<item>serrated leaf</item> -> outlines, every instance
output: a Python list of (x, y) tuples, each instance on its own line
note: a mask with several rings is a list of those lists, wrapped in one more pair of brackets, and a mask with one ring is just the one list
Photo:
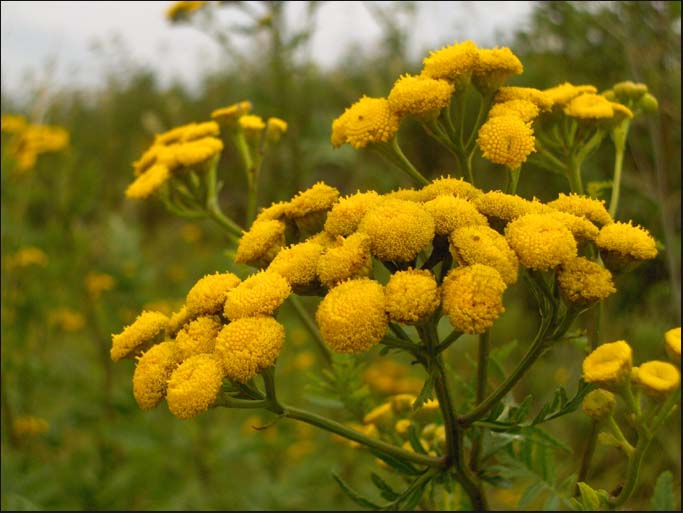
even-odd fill
[(434, 377), (430, 374), (426, 380), (421, 390), (416, 399), (411, 407), (411, 411), (415, 412), (421, 408), (426, 401), (432, 397), (432, 393), (434, 384)]
[(373, 448), (369, 448), (369, 451), (399, 473), (412, 476), (416, 476), (422, 473), (414, 467), (409, 463), (405, 462), (400, 459), (396, 457), (379, 451)]
[(531, 406), (533, 399), (532, 394), (528, 394), (524, 399), (518, 407), (514, 408), (511, 414), (511, 421), (517, 424), (521, 423), (524, 419)]
[(360, 506), (364, 508), (368, 508), (374, 510), (380, 510), (381, 506), (377, 505), (354, 490), (339, 476), (334, 472), (332, 472), (332, 476), (337, 482), (348, 497), (354, 502)]
[(407, 433), (410, 444), (414, 451), (423, 454), (427, 454), (427, 452), (422, 445), (419, 439), (415, 426), (412, 423), (408, 428)]
[(517, 504), (517, 508), (526, 509), (537, 497), (545, 488), (545, 483), (541, 481), (537, 481), (529, 486), (522, 494), (519, 499)]
[(425, 488), (426, 483), (419, 487), (412, 492), (405, 500), (401, 501), (399, 509), (401, 511), (410, 511), (415, 509), (421, 498)]
[(669, 471), (664, 471), (658, 476), (655, 486), (654, 492), (651, 500), (650, 507), (651, 511), (675, 511), (675, 499), (673, 489), (673, 474)]
[(373, 472), (371, 474), (371, 479), (373, 483), (379, 489), (381, 496), (385, 499), (389, 501), (394, 501), (401, 495), (392, 489), (380, 476)]

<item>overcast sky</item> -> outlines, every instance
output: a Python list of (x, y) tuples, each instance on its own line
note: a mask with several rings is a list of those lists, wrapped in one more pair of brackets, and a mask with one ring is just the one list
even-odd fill
[[(165, 10), (175, 2), (159, 1), (114, 2), (110, 1), (1, 1), (1, 18), (2, 87), (5, 93), (19, 93), (29, 73), (39, 79), (46, 79), (49, 62), (53, 62), (54, 69), (49, 75), (49, 80), (60, 86), (69, 84), (88, 85), (97, 84), (104, 68), (103, 61), (113, 58), (111, 39), (118, 36), (134, 62), (152, 66), (164, 81), (176, 76), (191, 86), (192, 78), (204, 69), (217, 68), (223, 58), (219, 47), (210, 37), (189, 25), (171, 25), (164, 16)], [(507, 34), (527, 20), (533, 2), (505, 2), (417, 1), (418, 9), (410, 49), (416, 58), (426, 50), (466, 39), (472, 39), (481, 46), (493, 46), (504, 43), (494, 37), (496, 33)], [(312, 56), (323, 66), (334, 64), (348, 44), (355, 41), (370, 45), (378, 37), (381, 29), (363, 2), (324, 2), (319, 10)], [(303, 11), (304, 2), (288, 2), (288, 18), (295, 23)], [(235, 8), (221, 7), (217, 10), (222, 18), (235, 16)], [(93, 52), (93, 46), (97, 43), (111, 50), (105, 54)], [(391, 2), (378, 2), (386, 6)]]

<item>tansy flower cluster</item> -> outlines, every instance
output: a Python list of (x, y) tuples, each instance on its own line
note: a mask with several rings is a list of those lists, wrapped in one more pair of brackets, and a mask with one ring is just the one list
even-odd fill
[(69, 143), (69, 134), (67, 130), (59, 126), (53, 125), (31, 124), (22, 115), (8, 114), (3, 114), (1, 120), (1, 127), (2, 133), (8, 134), (10, 138), (7, 148), (8, 152), (16, 162), (16, 168), (18, 172), (25, 172), (34, 168), (37, 162), (38, 156), (42, 154), (58, 152), (67, 147)]

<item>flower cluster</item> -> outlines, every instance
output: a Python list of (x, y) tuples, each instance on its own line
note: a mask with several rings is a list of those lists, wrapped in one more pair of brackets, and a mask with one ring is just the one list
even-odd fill
[(69, 134), (67, 130), (59, 126), (28, 123), (24, 116), (9, 114), (3, 114), (1, 120), (1, 127), (2, 133), (7, 133), (11, 138), (8, 145), (8, 152), (16, 162), (16, 169), (20, 172), (25, 172), (34, 168), (39, 155), (61, 151), (69, 145)]

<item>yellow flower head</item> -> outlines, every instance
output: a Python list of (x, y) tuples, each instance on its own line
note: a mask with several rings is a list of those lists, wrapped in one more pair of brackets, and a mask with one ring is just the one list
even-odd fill
[(568, 194), (560, 193), (558, 198), (548, 203), (547, 205), (557, 210), (575, 215), (584, 217), (599, 227), (612, 223), (613, 221), (604, 204), (604, 201), (572, 193)]
[(400, 200), (385, 200), (374, 208), (370, 209), (361, 221), (358, 230), (365, 233), (370, 237), (372, 254), (382, 261), (401, 261), (405, 262), (413, 260), (420, 251), (428, 247), (431, 243), (435, 233), (435, 224), (432, 218), (421, 205), (412, 202)]
[(565, 212), (555, 210), (551, 210), (547, 212), (543, 212), (543, 214), (559, 221), (570, 230), (577, 241), (591, 241), (595, 240), (599, 233), (599, 229), (590, 221), (587, 218)]
[[(462, 179), (458, 179), (447, 176), (443, 176), (433, 180), (433, 182), (423, 187), (419, 192), (419, 198), (415, 201), (428, 201), (434, 199), (439, 196), (453, 196), (468, 200), (473, 200), (481, 195), (482, 191), (478, 189), (468, 182)], [(408, 198), (395, 198), (398, 199), (410, 199)]]
[(475, 68), (479, 60), (479, 52), (475, 42), (468, 40), (460, 43), (456, 43), (438, 50), (430, 51), (430, 55), (423, 60), (423, 67), (422, 74), (433, 79), (444, 79), (455, 83), (456, 86), (465, 85), (469, 82), (472, 72)]
[(267, 368), (274, 364), (279, 354), (285, 338), (285, 328), (273, 318), (268, 316), (257, 316), (241, 318), (232, 322), (223, 328), (217, 337), (215, 354), (224, 369), (226, 376), (232, 380), (245, 383)]
[(266, 220), (253, 223), (248, 232), (244, 232), (239, 242), (236, 253), (235, 262), (240, 263), (247, 264), (255, 267), (262, 268), (266, 267), (285, 244), (285, 232), (286, 226), (284, 222), (274, 219), (272, 220)]
[(240, 117), (247, 114), (251, 111), (252, 105), (250, 101), (240, 101), (232, 105), (214, 110), (211, 114), (211, 118), (221, 125), (231, 126), (237, 124)]
[(266, 128), (266, 125), (262, 118), (257, 115), (247, 114), (241, 116), (237, 121), (247, 137), (255, 137), (260, 135), (262, 131)]
[(644, 260), (655, 258), (658, 254), (654, 239), (647, 230), (639, 226), (635, 226), (629, 221), (628, 223), (616, 222), (602, 227), (595, 242), (607, 267), (615, 271), (621, 271)]
[(557, 273), (557, 280), (560, 291), (569, 301), (581, 306), (585, 306), (606, 298), (616, 292), (611, 273), (602, 266), (583, 257), (577, 257), (560, 264)]
[(519, 261), (515, 253), (508, 244), (504, 236), (486, 225), (473, 225), (459, 228), (450, 233), (450, 251), (455, 261), (462, 265), (482, 264), (492, 267), (497, 270), (507, 285), (517, 282)]
[(174, 337), (180, 329), (194, 318), (188, 312), (186, 305), (183, 305), (177, 312), (173, 312), (170, 317), (168, 326), (166, 332), (169, 337)]
[(381, 430), (391, 430), (395, 420), (394, 414), (391, 403), (387, 402), (388, 403), (383, 403), (373, 409), (364, 416), (363, 421), (366, 424), (373, 424)]
[(515, 100), (510, 100), (493, 105), (488, 114), (489, 118), (506, 115), (516, 116), (523, 120), (526, 123), (534, 120), (538, 116), (540, 111), (538, 106), (532, 102), (527, 100), (517, 99)]
[(85, 283), (86, 288), (89, 294), (92, 298), (97, 299), (101, 294), (101, 293), (112, 289), (115, 285), (115, 280), (110, 274), (90, 272), (86, 274)]
[(382, 199), (396, 199), (415, 202), (421, 202), (425, 199), (423, 197), (424, 195), (421, 190), (417, 190), (413, 188), (400, 188), (393, 191), (386, 193), (381, 196)]
[(504, 310), (502, 298), (506, 285), (498, 271), (490, 266), (476, 263), (472, 265), (451, 269), (442, 283), (442, 306), (452, 325), (457, 329), (465, 333), (474, 334), (482, 333), (489, 329)]
[(284, 277), (292, 288), (296, 290), (312, 285), (316, 282), (317, 276), (317, 268), (320, 257), (324, 250), (323, 246), (314, 242), (307, 241), (290, 246), (280, 251), (272, 261), (267, 269), (277, 273)]
[(152, 410), (166, 396), (167, 382), (172, 372), (180, 362), (174, 341), (165, 341), (152, 347), (138, 358), (133, 377), (133, 394), (140, 408), (144, 410)]
[(67, 332), (77, 332), (84, 328), (85, 322), (84, 316), (80, 313), (70, 309), (62, 307), (49, 311), (48, 318), (49, 323), (57, 326), (61, 329)]
[(132, 358), (146, 349), (156, 342), (158, 337), (163, 334), (168, 325), (168, 317), (161, 313), (152, 311), (142, 311), (131, 325), (125, 327), (121, 333), (112, 335), (112, 346), (110, 352), (111, 359), (116, 362), (124, 358)]
[(534, 88), (526, 87), (504, 86), (497, 91), (495, 98), (495, 103), (501, 103), (513, 100), (525, 100), (533, 103), (542, 111), (547, 111), (551, 109), (554, 101), (544, 92)]
[(656, 399), (662, 399), (678, 388), (680, 381), (680, 374), (677, 368), (673, 365), (669, 363), (660, 361), (650, 361), (640, 365), (638, 369), (637, 378), (638, 385), (649, 395)]
[(24, 130), (28, 125), (25, 117), (21, 115), (11, 114), (2, 114), (0, 121), (0, 131), (4, 133), (8, 133), (13, 134), (18, 133)]
[(577, 256), (577, 244), (570, 230), (556, 219), (543, 214), (527, 214), (509, 223), (505, 229), (505, 236), (508, 242), (519, 258), (521, 264), (525, 267), (533, 269), (551, 269)]
[(166, 17), (172, 22), (176, 22), (184, 20), (187, 16), (203, 7), (208, 2), (204, 1), (182, 0), (184, 1), (177, 1), (166, 10)]
[(400, 118), (390, 109), (388, 101), (384, 98), (371, 98), (364, 95), (361, 99), (346, 109), (344, 113), (333, 122), (331, 140), (333, 146), (338, 147), (345, 143), (352, 145), (356, 149), (363, 148), (369, 144), (387, 142), (393, 139), (399, 127)]
[(306, 241), (318, 244), (322, 246), (326, 250), (333, 248), (340, 247), (343, 241), (343, 238), (336, 236), (332, 235), (326, 231), (322, 231), (307, 238)]
[(406, 435), (412, 423), (409, 419), (399, 419), (394, 425), (394, 430), (397, 434), (402, 435)]
[(42, 267), (46, 267), (48, 263), (48, 257), (46, 253), (39, 248), (33, 246), (29, 246), (20, 249), (14, 254), (9, 257), (8, 262), (8, 267), (17, 267), (21, 268), (25, 267), (29, 267), (34, 265)]
[(309, 188), (296, 194), (290, 201), (287, 207), (287, 216), (295, 220), (298, 220), (305, 217), (326, 212), (332, 208), (339, 196), (339, 191), (335, 188), (326, 184), (322, 181), (316, 183)]
[(320, 303), (316, 313), (316, 318), (322, 337), (329, 346), (335, 351), (343, 353), (356, 353), (368, 350), (384, 337), (388, 325), (388, 321), (384, 306), (384, 288), (380, 283), (366, 278), (360, 278), (343, 282), (330, 290)]
[(551, 98), (554, 106), (565, 106), (574, 98), (582, 94), (593, 94), (597, 93), (597, 87), (590, 85), (580, 85), (576, 86), (568, 82), (566, 82), (557, 86), (546, 89), (543, 91), (547, 96)]
[(615, 114), (610, 102), (602, 95), (586, 93), (575, 97), (564, 107), (564, 113), (569, 116), (581, 119), (599, 119), (612, 118)]
[(279, 118), (274, 117), (270, 117), (267, 121), (266, 126), (266, 137), (268, 141), (274, 142), (278, 142), (282, 136), (282, 135), (286, 133), (288, 127), (287, 122)]
[(617, 97), (621, 99), (628, 100), (637, 101), (645, 95), (648, 91), (647, 85), (642, 83), (635, 83), (632, 81), (623, 81), (615, 84), (614, 83), (613, 90)]
[(506, 194), (500, 191), (488, 191), (473, 201), (478, 210), (488, 218), (490, 222), (505, 224), (524, 215), (532, 213), (540, 213), (545, 207), (538, 202), (533, 202), (516, 195), (512, 195)]
[(170, 412), (180, 419), (189, 419), (196, 416), (205, 411), (214, 403), (218, 396), (223, 382), (223, 373), (219, 363), (211, 354), (199, 354), (189, 358), (179, 365), (172, 373), (168, 381), (166, 399)]
[(145, 199), (157, 191), (162, 185), (168, 181), (171, 176), (169, 168), (163, 164), (155, 164), (140, 175), (128, 186), (125, 193), (127, 198), (136, 199)]
[(417, 116), (438, 115), (438, 111), (447, 107), (454, 90), (454, 86), (446, 80), (433, 79), (423, 75), (417, 76), (406, 74), (400, 77), (394, 84), (387, 98), (390, 108), (399, 116), (410, 114)]
[(331, 210), (328, 212), (324, 227), (326, 232), (334, 236), (338, 235), (347, 236), (356, 231), (361, 220), (369, 209), (379, 203), (381, 196), (376, 192), (371, 190), (366, 192), (360, 192), (341, 198), (333, 205)]
[(49, 432), (49, 423), (45, 418), (29, 415), (24, 415), (16, 418), (13, 423), (13, 429), (15, 434), (20, 437), (27, 437), (39, 435)]
[(330, 289), (343, 280), (369, 276), (372, 269), (372, 263), (370, 251), (370, 238), (365, 233), (354, 233), (343, 240), (340, 246), (327, 249), (319, 258), (317, 266), (317, 271), (320, 282)]
[(677, 327), (669, 330), (664, 334), (665, 341), (665, 345), (666, 351), (670, 358), (680, 366), (681, 354), (681, 327)]
[(391, 276), (385, 288), (385, 307), (391, 321), (406, 324), (418, 324), (430, 317), (438, 307), (440, 303), (440, 296), (437, 283), (432, 273), (428, 270), (416, 270), (411, 269), (404, 271), (398, 271)]
[(505, 165), (512, 169), (516, 169), (527, 160), (528, 156), (535, 151), (535, 139), (533, 131), (527, 123), (519, 116), (506, 114), (489, 118), (481, 127), (478, 133), (477, 143), (482, 151), (483, 157), (494, 163)]
[(272, 203), (269, 207), (262, 208), (257, 215), (254, 221), (254, 224), (262, 221), (271, 220), (277, 220), (282, 221), (286, 216), (289, 206), (288, 202), (281, 201)]
[(478, 90), (485, 94), (491, 94), (501, 87), (506, 80), (511, 76), (523, 73), (523, 66), (521, 62), (508, 47), (499, 48), (497, 47), (493, 49), (479, 49), (479, 58), (474, 69), (472, 77), (472, 82)]
[(602, 389), (596, 389), (587, 394), (584, 398), (582, 404), (582, 409), (585, 414), (595, 420), (600, 420), (606, 418), (614, 411), (616, 404), (616, 397), (610, 391)]
[(158, 150), (163, 147), (178, 143), (190, 142), (207, 137), (217, 136), (219, 133), (219, 127), (217, 123), (212, 121), (197, 123), (194, 122), (176, 127), (160, 134), (156, 135), (155, 140), (155, 144)]
[(189, 291), (186, 298), (186, 306), (189, 316), (194, 317), (201, 315), (210, 315), (218, 313), (222, 310), (228, 292), (240, 283), (240, 278), (230, 272), (220, 274), (217, 273), (205, 276), (196, 282), (196, 283)]
[(206, 137), (173, 145), (172, 149), (174, 160), (181, 166), (189, 167), (198, 166), (209, 161), (213, 157), (221, 152), (223, 148), (223, 144), (220, 139), (213, 137)]
[(261, 315), (270, 315), (274, 313), (291, 293), (291, 288), (287, 280), (279, 274), (270, 270), (265, 270), (252, 275), (227, 293), (224, 309), (224, 313), (227, 318), (233, 321), (240, 318)]
[(458, 197), (442, 195), (428, 201), (423, 204), (424, 209), (431, 215), (435, 223), (435, 233), (438, 235), (447, 235), (457, 228), (474, 225), (483, 225), (488, 226), (488, 222), (485, 216), (478, 211), (472, 202)]
[(181, 361), (186, 359), (196, 354), (208, 353), (212, 353), (214, 349), (216, 337), (222, 326), (221, 319), (217, 316), (214, 315), (210, 316), (201, 316), (194, 320), (186, 324), (183, 328), (179, 330), (175, 337), (178, 356)]
[(631, 379), (632, 359), (632, 352), (631, 348), (624, 340), (603, 344), (599, 346), (585, 358), (582, 365), (583, 371), (583, 377), (587, 382), (592, 383), (609, 390), (613, 390), (627, 383)]

